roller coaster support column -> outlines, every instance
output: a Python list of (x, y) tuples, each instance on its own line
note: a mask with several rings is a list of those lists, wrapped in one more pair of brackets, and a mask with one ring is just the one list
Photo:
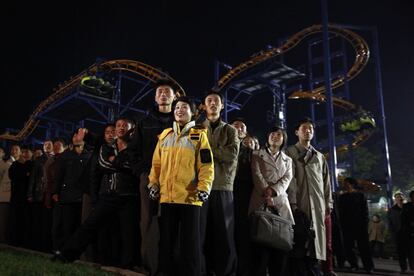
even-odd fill
[(382, 129), (384, 146), (384, 153), (385, 157), (384, 162), (385, 168), (386, 188), (388, 207), (391, 208), (392, 206), (392, 180), (390, 162), (389, 155), (388, 138), (386, 124), (385, 112), (383, 94), (382, 81), (380, 60), (379, 49), (378, 36), (378, 32), (376, 27), (372, 27), (373, 39), (373, 51), (375, 63), (375, 74), (378, 98), (379, 101), (380, 113), (381, 116), (380, 125)]
[(327, 0), (321, 0), (322, 11), (323, 33), (323, 41), (324, 73), (326, 92), (327, 123), (328, 129), (329, 155), (329, 163), (331, 186), (333, 191), (336, 191), (338, 188), (337, 173), (337, 159), (336, 155), (335, 132), (334, 114), (332, 94), (331, 79), (330, 48), (329, 44), (328, 21), (328, 13)]

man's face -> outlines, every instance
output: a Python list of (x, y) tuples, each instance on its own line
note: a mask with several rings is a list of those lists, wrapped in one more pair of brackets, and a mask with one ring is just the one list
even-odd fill
[(234, 121), (232, 124), (236, 129), (238, 132), (238, 137), (241, 139), (245, 138), (247, 134), (247, 128), (245, 124), (241, 121)]
[(11, 147), (10, 154), (15, 160), (19, 159), (21, 154), (21, 150), (19, 146), (18, 145), (14, 145)]
[(24, 160), (27, 161), (32, 159), (33, 153), (30, 149), (23, 149), (21, 152), (21, 154)]
[(5, 155), (5, 153), (3, 149), (1, 147), (0, 150), (0, 159), (3, 159)]
[(175, 95), (174, 91), (170, 86), (166, 85), (162, 85), (162, 86), (157, 87), (156, 91), (155, 98), (156, 103), (160, 106), (166, 106), (171, 105), (175, 97)]
[(115, 133), (116, 137), (121, 137), (125, 135), (127, 131), (131, 129), (132, 125), (128, 121), (122, 120), (118, 120), (116, 123), (115, 129)]
[(63, 152), (64, 150), (64, 146), (62, 142), (60, 141), (55, 141), (53, 144), (53, 150), (54, 154), (58, 154)]
[(397, 194), (396, 196), (395, 194), (395, 202), (399, 203), (403, 203), (404, 198), (403, 197), (401, 194)]
[(109, 144), (114, 140), (115, 132), (115, 128), (113, 126), (109, 126), (105, 128), (104, 135), (104, 139), (107, 144)]
[(224, 107), (222, 102), (220, 96), (215, 94), (209, 94), (205, 99), (205, 110), (207, 115), (219, 115), (221, 111)]
[(175, 121), (179, 123), (180, 125), (184, 125), (191, 120), (192, 114), (190, 106), (188, 103), (180, 101), (179, 100), (175, 106), (174, 113)]
[(43, 145), (43, 150), (46, 154), (50, 154), (53, 150), (53, 142), (49, 140), (50, 141), (45, 141)]
[(268, 142), (269, 146), (271, 146), (280, 147), (283, 143), (283, 134), (282, 130), (278, 129), (280, 130), (274, 131), (276, 132), (271, 132), (268, 137)]
[(300, 125), (299, 129), (295, 131), (295, 133), (298, 137), (300, 142), (301, 141), (309, 141), (309, 143), (312, 139), (314, 134), (314, 128), (312, 124), (310, 123), (304, 123)]

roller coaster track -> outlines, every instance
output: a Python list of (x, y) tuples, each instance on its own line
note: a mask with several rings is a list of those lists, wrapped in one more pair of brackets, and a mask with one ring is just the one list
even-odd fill
[(126, 71), (143, 77), (153, 82), (160, 78), (167, 78), (174, 82), (177, 88), (176, 94), (185, 95), (184, 89), (173, 79), (161, 71), (151, 66), (137, 61), (129, 60), (109, 60), (111, 61), (106, 61), (99, 64), (94, 64), (81, 73), (67, 81), (57, 87), (56, 92), (40, 103), (31, 115), (21, 130), (16, 134), (5, 133), (0, 135), (0, 139), (16, 141), (22, 141), (32, 133), (39, 123), (37, 116), (47, 109), (48, 107), (74, 92), (76, 87), (80, 84), (82, 78), (88, 74), (95, 74), (98, 70), (117, 71)]
[[(261, 52), (250, 59), (229, 70), (226, 74), (219, 79), (216, 87), (219, 91), (224, 89), (239, 75), (249, 69), (260, 64), (265, 61), (269, 60), (286, 53), (308, 37), (315, 34), (322, 33), (322, 25), (313, 25), (295, 34), (288, 39), (278, 48), (272, 48)], [(328, 25), (328, 32), (340, 36), (349, 42), (352, 46), (355, 52), (355, 60), (353, 64), (346, 74), (346, 76), (340, 76), (331, 80), (331, 88), (335, 89), (345, 84), (345, 81), (350, 81), (361, 72), (368, 62), (370, 52), (367, 44), (365, 40), (357, 34), (347, 29), (342, 28), (332, 25)], [(309, 99), (325, 103), (326, 99), (325, 93), (326, 89), (323, 84), (311, 90), (301, 90), (295, 91), (290, 94), (289, 99)], [(348, 150), (350, 146), (354, 148), (358, 146), (369, 138), (372, 132), (368, 132), (357, 135), (351, 145), (341, 145), (337, 149), (338, 153)], [(333, 104), (348, 111), (353, 111), (356, 107), (353, 103), (338, 97), (333, 97)]]

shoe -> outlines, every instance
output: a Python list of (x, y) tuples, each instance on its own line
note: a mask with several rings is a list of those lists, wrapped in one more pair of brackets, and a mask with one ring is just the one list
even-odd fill
[(60, 251), (56, 251), (50, 259), (53, 262), (68, 263), (69, 261), (64, 257)]
[(350, 269), (351, 272), (357, 272), (358, 270), (358, 266), (351, 266)]
[(324, 276), (337, 276), (337, 274), (335, 272), (332, 271), (324, 273)]

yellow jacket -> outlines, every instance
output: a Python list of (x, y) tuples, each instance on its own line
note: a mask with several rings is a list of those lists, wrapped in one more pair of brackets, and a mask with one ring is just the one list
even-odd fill
[(198, 199), (197, 192), (202, 191), (210, 193), (214, 176), (214, 167), (213, 158), (207, 135), (207, 130), (203, 128), (196, 128), (193, 120), (184, 126), (181, 130), (175, 121), (173, 127), (166, 129), (161, 133), (155, 150), (153, 155), (152, 166), (149, 178), (149, 186), (155, 185), (159, 186), (160, 194), (160, 203), (168, 203), (187, 204), (201, 206), (202, 202)]

